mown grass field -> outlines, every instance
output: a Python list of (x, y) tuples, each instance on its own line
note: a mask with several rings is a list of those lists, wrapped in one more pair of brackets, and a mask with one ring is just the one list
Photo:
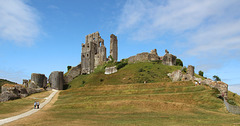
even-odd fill
[(191, 82), (178, 82), (174, 83), (168, 82), (158, 82), (160, 83), (136, 84), (112, 85), (90, 86), (90, 85), (79, 88), (74, 88), (61, 92), (56, 103), (48, 110), (46, 112), (48, 116), (43, 116), (39, 119), (32, 120), (25, 125), (55, 125), (53, 126), (62, 125), (112, 125), (185, 125), (217, 125), (215, 126), (224, 125), (232, 125), (240, 123), (240, 116), (231, 114), (227, 112), (222, 100), (216, 97), (217, 91), (206, 86), (196, 86)]
[[(40, 117), (20, 122), (16, 124), (23, 125), (49, 125), (53, 126), (66, 125), (82, 125), (86, 126), (91, 125), (115, 126), (116, 125), (151, 125), (155, 126), (162, 125), (177, 125), (182, 126), (191, 125), (211, 125), (215, 126), (224, 125), (235, 125), (240, 124), (240, 115), (235, 115), (227, 112), (227, 111), (222, 100), (216, 97), (219, 92), (216, 90), (204, 85), (196, 86), (191, 82), (172, 82), (167, 76), (168, 73), (181, 68), (176, 66), (172, 67), (156, 63), (149, 62), (145, 63), (130, 64), (121, 69), (116, 73), (109, 75), (104, 75), (102, 69), (100, 68), (90, 75), (83, 75), (76, 77), (70, 84), (72, 88), (60, 92), (58, 99), (49, 109), (41, 111)], [(240, 102), (240, 97), (230, 92), (230, 96), (238, 105)], [(142, 83), (146, 81), (149, 83)]]

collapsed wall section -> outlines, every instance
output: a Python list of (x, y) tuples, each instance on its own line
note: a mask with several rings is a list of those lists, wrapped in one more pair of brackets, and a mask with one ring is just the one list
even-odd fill
[(59, 90), (63, 90), (64, 79), (63, 76), (63, 72), (59, 71), (54, 71), (50, 74), (49, 78), (49, 82), (52, 88), (55, 89)]
[(34, 82), (37, 86), (41, 87), (45, 87), (47, 84), (47, 77), (43, 74), (36, 73), (32, 73), (31, 76), (31, 82)]

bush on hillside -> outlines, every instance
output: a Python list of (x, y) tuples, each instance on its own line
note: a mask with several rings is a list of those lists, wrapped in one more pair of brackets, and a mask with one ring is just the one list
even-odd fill
[(67, 66), (67, 70), (69, 71), (72, 67), (73, 66)]
[(121, 62), (117, 62), (116, 65), (116, 66), (118, 70), (122, 68), (128, 64), (128, 60), (124, 59), (123, 58)]
[(185, 73), (187, 72), (187, 68), (185, 67), (183, 67), (181, 71)]
[(232, 105), (237, 105), (233, 99), (228, 99), (227, 102)]
[(181, 59), (176, 59), (176, 65), (179, 66), (183, 66), (183, 61), (182, 63)]
[(221, 79), (216, 75), (213, 76), (214, 81), (221, 81)]
[(204, 72), (200, 70), (198, 74), (203, 77)]

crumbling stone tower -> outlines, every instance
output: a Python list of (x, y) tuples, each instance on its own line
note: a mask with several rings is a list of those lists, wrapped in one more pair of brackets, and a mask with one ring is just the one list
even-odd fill
[(32, 73), (31, 76), (31, 81), (33, 81), (37, 86), (42, 87), (43, 87), (47, 85), (47, 76), (46, 78), (45, 74)]
[(190, 65), (188, 65), (187, 71), (187, 75), (188, 74), (192, 76), (194, 76), (194, 66)]
[(162, 61), (164, 62), (161, 62), (165, 65), (167, 65), (171, 66), (176, 65), (176, 61), (177, 57), (175, 55), (169, 54), (169, 51), (165, 50), (165, 56), (164, 54)]
[(104, 45), (104, 41), (101, 37), (98, 31), (94, 33), (90, 34), (86, 36), (85, 44), (82, 44), (81, 62), (81, 68), (82, 66), (81, 73), (84, 74), (89, 74), (93, 72), (94, 68), (98, 66), (99, 65), (103, 64), (106, 60), (106, 47)]
[(110, 39), (110, 54), (115, 62), (116, 61), (118, 60), (118, 43), (117, 36), (116, 36), (113, 34), (111, 34)]

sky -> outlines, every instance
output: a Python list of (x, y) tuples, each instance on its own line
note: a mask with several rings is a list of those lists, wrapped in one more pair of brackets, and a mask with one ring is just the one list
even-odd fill
[(23, 79), (30, 79), (32, 73), (41, 73), (47, 76), (53, 71), (67, 71), (67, 66), (77, 66), (81, 61), (81, 44), (85, 42), (85, 36), (98, 31), (105, 42), (107, 49), (107, 55), (109, 55), (110, 41), (110, 35), (115, 34), (118, 38), (118, 60), (132, 56), (142, 52), (149, 52), (153, 49), (157, 49), (159, 56), (163, 56), (166, 48), (170, 53), (175, 55), (183, 61), (184, 66), (193, 65), (197, 74), (200, 69), (204, 72), (204, 76), (210, 78), (214, 75), (218, 76), (227, 84), (237, 86), (240, 82), (240, 16), (240, 0), (145, 0), (88, 0), (86, 1), (80, 0), (0, 0), (0, 78), (10, 80), (21, 84)]

